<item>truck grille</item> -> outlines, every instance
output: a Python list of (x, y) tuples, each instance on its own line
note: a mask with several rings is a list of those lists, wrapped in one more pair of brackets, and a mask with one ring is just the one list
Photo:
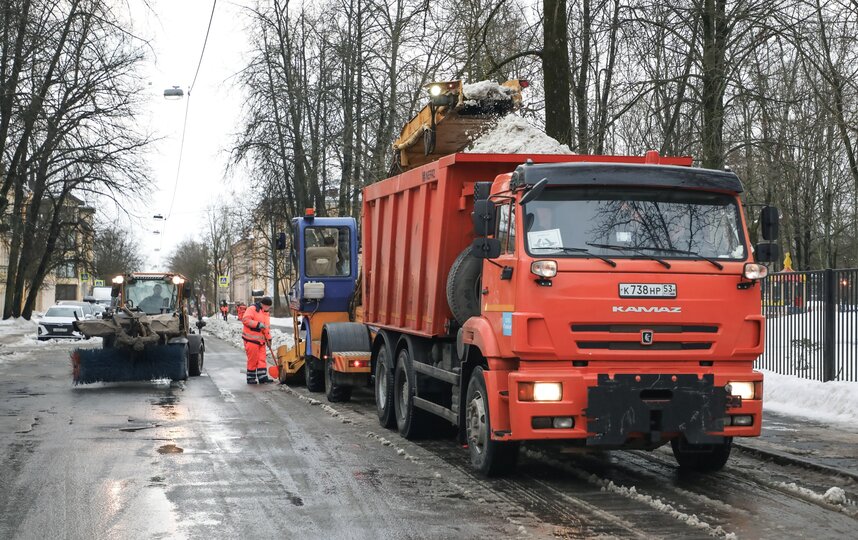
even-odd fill
[[(681, 334), (691, 333), (700, 334), (715, 334), (719, 331), (716, 325), (669, 325), (657, 324), (653, 325), (643, 324), (573, 324), (570, 329), (574, 332), (583, 332), (590, 333), (589, 339), (575, 341), (579, 349), (591, 349), (633, 351), (656, 350), (709, 350), (712, 346), (712, 341), (681, 341)], [(656, 338), (652, 344), (643, 344), (636, 338), (643, 330), (651, 330)], [(610, 338), (606, 339), (592, 339), (594, 334), (610, 334)], [(658, 339), (666, 334), (670, 336), (668, 341)], [(634, 336), (635, 341), (630, 340)]]

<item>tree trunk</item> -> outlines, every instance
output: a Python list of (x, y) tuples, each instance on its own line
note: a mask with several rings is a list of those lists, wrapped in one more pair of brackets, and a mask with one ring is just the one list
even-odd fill
[(567, 13), (566, 0), (543, 0), (544, 21), (543, 30), (542, 72), (544, 77), (546, 133), (566, 145), (571, 145), (572, 139), (571, 108), (570, 103), (571, 74), (568, 48)]

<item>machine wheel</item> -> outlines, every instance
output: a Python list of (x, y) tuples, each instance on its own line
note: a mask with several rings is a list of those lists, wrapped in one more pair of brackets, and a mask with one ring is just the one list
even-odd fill
[(491, 439), (491, 421), (488, 404), (486, 386), (482, 367), (476, 367), (471, 376), (466, 395), (465, 427), (467, 440), (472, 466), (485, 476), (501, 476), (512, 472), (516, 467), (519, 451), (519, 443), (496, 441)]
[(468, 246), (455, 260), (448, 274), (446, 293), (449, 307), (459, 324), (463, 324), (470, 318), (480, 314), (482, 260), (472, 255)]
[(393, 383), (393, 398), (395, 415), (397, 427), (401, 436), (407, 439), (417, 439), (425, 436), (433, 418), (428, 412), (417, 408), (412, 405), (416, 387), (416, 376), (412, 366), (409, 352), (407, 348), (403, 348), (398, 354)]
[(375, 396), (377, 413), (381, 426), (388, 429), (396, 426), (396, 418), (394, 410), (394, 380), (393, 371), (390, 365), (390, 360), (387, 346), (384, 342), (380, 348), (376, 358), (375, 367)]
[(179, 345), (173, 345), (181, 349), (181, 366), (179, 369), (179, 377), (173, 380), (180, 380), (185, 381), (188, 379), (189, 367), (189, 352), (187, 344), (183, 344)]
[(325, 389), (324, 370), (317, 370), (311, 369), (309, 360), (305, 360), (304, 369), (306, 386), (309, 391), (314, 392), (320, 392)]
[(727, 437), (725, 443), (715, 444), (690, 444), (682, 436), (671, 440), (671, 447), (675, 458), (679, 465), (680, 469), (701, 472), (715, 472), (721, 470), (729, 458), (732, 446), (732, 437)]
[(325, 366), (324, 379), (326, 396), (329, 402), (346, 402), (350, 400), (352, 391), (352, 386), (343, 386), (334, 384), (333, 379), (333, 359), (329, 356), (325, 361)]
[(204, 342), (200, 342), (200, 348), (198, 353), (189, 355), (189, 367), (188, 371), (190, 376), (197, 376), (201, 375), (204, 363), (204, 357), (205, 347)]

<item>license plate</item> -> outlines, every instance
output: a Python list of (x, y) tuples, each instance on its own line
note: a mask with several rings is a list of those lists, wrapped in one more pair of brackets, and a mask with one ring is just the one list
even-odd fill
[(619, 296), (622, 298), (676, 298), (676, 284), (658, 283), (619, 283)]
[(61, 333), (65, 333), (69, 332), (69, 329), (65, 328), (56, 328), (55, 327), (54, 332)]

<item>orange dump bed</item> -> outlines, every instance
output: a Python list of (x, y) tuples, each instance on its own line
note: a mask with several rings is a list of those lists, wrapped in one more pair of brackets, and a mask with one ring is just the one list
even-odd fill
[[(474, 182), (492, 181), (499, 175), (511, 172), (529, 158), (535, 163), (596, 162), (646, 163), (646, 158), (641, 156), (538, 155), (518, 154), (478, 154), (456, 153), (369, 186), (364, 191), (362, 212), (363, 302), (365, 323), (385, 328), (428, 337), (448, 335), (448, 321), (453, 318), (446, 299), (446, 285), (448, 272), (459, 253), (471, 243), (474, 237), (471, 219)], [(657, 163), (669, 165), (691, 165), (691, 158), (661, 158)]]

